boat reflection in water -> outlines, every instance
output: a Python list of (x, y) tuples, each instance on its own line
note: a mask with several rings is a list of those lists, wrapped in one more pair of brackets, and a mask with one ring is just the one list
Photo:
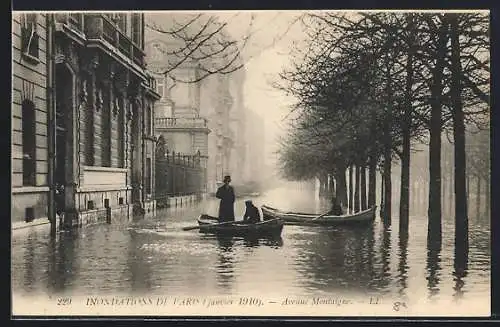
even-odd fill
[(232, 247), (233, 245), (238, 246), (252, 247), (267, 246), (274, 248), (279, 248), (283, 246), (283, 240), (281, 236), (263, 237), (257, 237), (252, 235), (242, 237), (240, 236), (234, 236), (212, 235), (203, 235), (202, 239), (217, 239), (218, 243), (220, 249), (224, 249)]

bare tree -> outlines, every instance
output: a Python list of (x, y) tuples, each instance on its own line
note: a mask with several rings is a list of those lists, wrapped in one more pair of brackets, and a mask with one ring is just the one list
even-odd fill
[[(241, 20), (242, 13), (236, 13), (224, 20), (218, 15), (208, 13), (188, 14), (172, 14), (166, 16), (164, 13), (160, 23), (159, 14), (151, 14), (145, 27), (153, 32), (158, 33), (167, 39), (168, 49), (163, 50), (168, 62), (163, 74), (168, 74), (174, 81), (184, 83), (197, 83), (209, 76), (216, 74), (227, 75), (241, 69), (250, 58), (271, 47), (285, 36), (299, 18), (298, 16), (290, 22), (285, 31), (275, 36), (270, 44), (264, 45), (255, 43), (253, 36), (270, 25), (272, 20), (259, 27), (254, 27), (255, 13), (250, 14), (249, 22), (240, 24), (244, 30), (241, 38), (237, 39), (230, 34), (230, 29)], [(184, 67), (196, 68), (196, 73), (193, 77), (177, 76), (176, 69)], [(254, 54), (243, 53), (249, 48), (253, 46)]]
[[(303, 128), (318, 129), (318, 125), (327, 125), (345, 137), (351, 137), (355, 135), (345, 127), (344, 117), (354, 126), (362, 126), (372, 121), (365, 115), (357, 116), (353, 114), (361, 104), (360, 99), (370, 99), (369, 106), (381, 122), (373, 131), (383, 131), (376, 137), (372, 137), (369, 141), (378, 143), (377, 152), (368, 154), (371, 167), (376, 166), (371, 157), (378, 156), (383, 158), (384, 191), (383, 200), (385, 217), (390, 218), (391, 181), (390, 174), (393, 154), (397, 154), (402, 163), (400, 229), (407, 229), (408, 225), (410, 140), (429, 138), (429, 227), (430, 243), (440, 244), (441, 234), (441, 140), (442, 132), (453, 132), (456, 152), (455, 169), (455, 180), (459, 180), (456, 191), (460, 196), (460, 210), (463, 214), (457, 215), (457, 225), (461, 235), (467, 235), (467, 221), (464, 194), (465, 187), (464, 132), (467, 125), (487, 125), (489, 109), (489, 48), (487, 24), (488, 17), (483, 14), (459, 15), (460, 19), (452, 24), (451, 14), (410, 14), (381, 13), (343, 14), (322, 13), (309, 15), (310, 20), (305, 19), (311, 40), (307, 51), (297, 51), (300, 62), (294, 64), (291, 71), (281, 76), (287, 83), (278, 87), (300, 99), (298, 108), (305, 114), (297, 116), (308, 123), (301, 124)], [(351, 153), (359, 154), (356, 149), (365, 149), (362, 143), (350, 142), (351, 150), (342, 152), (342, 156), (349, 158)], [(364, 77), (365, 84), (355, 78), (356, 74)], [(323, 119), (311, 119), (311, 111)], [(360, 73), (367, 71), (368, 66), (372, 74)], [(337, 136), (335, 143), (342, 139)]]

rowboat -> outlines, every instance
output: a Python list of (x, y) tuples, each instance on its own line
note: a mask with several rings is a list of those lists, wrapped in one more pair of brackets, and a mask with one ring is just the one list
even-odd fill
[(198, 218), (199, 230), (201, 233), (205, 233), (222, 235), (233, 236), (242, 236), (265, 237), (277, 237), (281, 235), (284, 223), (279, 219), (272, 219), (255, 223), (244, 223), (243, 221), (239, 221), (219, 223), (218, 218), (203, 214)]
[(337, 216), (333, 215), (325, 215), (317, 219), (316, 218), (320, 215), (307, 213), (287, 212), (265, 205), (261, 207), (264, 219), (265, 220), (282, 219), (286, 225), (317, 225), (326, 226), (349, 225), (370, 224), (375, 220), (376, 206), (366, 210), (357, 213)]

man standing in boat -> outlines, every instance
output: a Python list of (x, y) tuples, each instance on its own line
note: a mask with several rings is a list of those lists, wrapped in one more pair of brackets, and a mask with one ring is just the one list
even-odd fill
[(224, 184), (218, 188), (216, 194), (216, 198), (220, 199), (219, 212), (218, 217), (220, 222), (235, 221), (234, 207), (235, 197), (235, 193), (233, 187), (229, 185), (231, 181), (231, 176), (225, 176), (223, 182)]

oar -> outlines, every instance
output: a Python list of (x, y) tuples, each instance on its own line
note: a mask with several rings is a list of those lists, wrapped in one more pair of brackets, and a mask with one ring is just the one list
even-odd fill
[(193, 226), (183, 227), (182, 230), (186, 231), (198, 229), (200, 228), (210, 226), (208, 227), (219, 226), (228, 224), (232, 224), (237, 222), (235, 221), (227, 221), (229, 222), (224, 222), (216, 224), (205, 225), (201, 225)]
[(327, 215), (329, 213), (327, 212), (323, 214), (312, 219), (312, 221), (316, 220), (322, 217)]

